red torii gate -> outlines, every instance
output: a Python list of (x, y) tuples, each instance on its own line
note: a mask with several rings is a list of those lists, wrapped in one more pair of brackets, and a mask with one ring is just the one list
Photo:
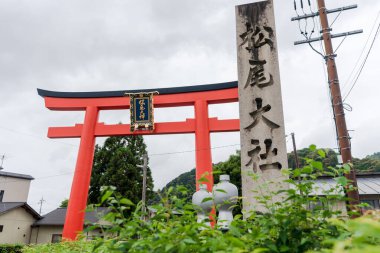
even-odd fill
[[(93, 161), (95, 141), (95, 137), (114, 136), (170, 134), (180, 134), (195, 133), (196, 173), (197, 182), (203, 175), (208, 179), (208, 190), (211, 191), (213, 184), (210, 133), (215, 132), (223, 132), (240, 131), (239, 119), (220, 120), (216, 118), (208, 118), (208, 104), (238, 102), (238, 82), (231, 82), (205, 85), (155, 89), (120, 91), (96, 92), (56, 92), (38, 89), (38, 94), (44, 98), (46, 107), (51, 110), (62, 111), (85, 111), (84, 123), (73, 126), (59, 127), (48, 127), (48, 138), (81, 138), (73, 181), (67, 211), (63, 234), (64, 239), (75, 240), (78, 233), (83, 230), (84, 220)], [(130, 99), (123, 94), (128, 93), (153, 92), (158, 90), (159, 94), (154, 96), (154, 108), (186, 106), (194, 106), (195, 118), (180, 122), (157, 122), (153, 131), (142, 130), (131, 132), (129, 124), (118, 124), (108, 125), (98, 122), (99, 110), (117, 110), (130, 108)]]

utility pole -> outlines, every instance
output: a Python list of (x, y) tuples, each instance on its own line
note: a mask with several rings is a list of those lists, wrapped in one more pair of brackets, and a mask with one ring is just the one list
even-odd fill
[(38, 203), (39, 205), (40, 203), (39, 214), (41, 214), (42, 210), (42, 208), (43, 202), (47, 201), (43, 199), (43, 195), (42, 197)]
[(295, 140), (295, 136), (294, 133), (291, 133), (293, 146), (294, 156), (295, 154), (295, 159), (296, 167), (299, 168), (300, 168), (298, 156), (296, 146)]
[[(342, 155), (343, 163), (352, 163), (351, 146), (349, 134), (347, 128), (344, 111), (338, 76), (335, 60), (336, 54), (334, 54), (332, 43), (332, 38), (356, 34), (362, 32), (362, 30), (358, 30), (350, 32), (338, 34), (331, 34), (331, 29), (329, 26), (327, 14), (329, 13), (342, 11), (355, 8), (358, 6), (356, 5), (349, 6), (331, 10), (327, 10), (325, 4), (325, 0), (317, 0), (318, 8), (318, 12), (292, 18), (292, 21), (296, 20), (305, 19), (312, 17), (319, 16), (320, 20), (322, 36), (312, 39), (311, 38), (293, 43), (296, 45), (306, 43), (310, 44), (311, 42), (323, 40), (325, 48), (325, 59), (327, 67), (328, 77), (328, 82), (331, 95), (331, 100), (333, 111), (340, 154)], [(349, 180), (346, 190), (346, 194), (349, 199), (348, 202), (348, 209), (354, 211), (361, 211), (354, 206), (360, 203), (355, 170), (351, 168), (350, 172), (344, 176)]]
[(5, 154), (3, 154), (0, 159), (1, 159), (0, 171), (1, 170), (5, 169), (3, 167), (3, 163), (5, 158)]
[(143, 170), (143, 179), (142, 196), (142, 211), (144, 216), (145, 216), (146, 210), (146, 188), (147, 166), (148, 158), (147, 154), (144, 154), (143, 157), (143, 165), (141, 166)]
[[(352, 163), (351, 145), (346, 123), (345, 116), (339, 82), (334, 53), (332, 45), (330, 29), (327, 16), (325, 2), (324, 0), (318, 0), (319, 15), (324, 45), (325, 46), (327, 70), (328, 74), (328, 79), (331, 95), (331, 99), (336, 127), (340, 153), (342, 156), (343, 163)], [(353, 186), (354, 191), (350, 189), (347, 193), (349, 199), (350, 210), (353, 210), (355, 205), (360, 203), (355, 170), (352, 168), (346, 176), (349, 181), (349, 186)]]

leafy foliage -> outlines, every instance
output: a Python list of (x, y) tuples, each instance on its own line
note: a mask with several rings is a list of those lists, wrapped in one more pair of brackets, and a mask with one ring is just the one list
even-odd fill
[(19, 253), (23, 252), (21, 251), (23, 247), (22, 245), (16, 244), (0, 244), (0, 253)]
[[(260, 185), (260, 192), (268, 193), (258, 198), (259, 203), (267, 209), (266, 213), (253, 212), (246, 215), (244, 221), (240, 215), (235, 216), (228, 232), (223, 232), (215, 228), (209, 227), (205, 224), (196, 222), (196, 212), (193, 206), (185, 199), (179, 198), (176, 193), (180, 192), (184, 197), (188, 193), (185, 187), (169, 188), (161, 194), (161, 203), (152, 206), (156, 213), (148, 218), (148, 214), (142, 211), (141, 203), (135, 204), (117, 191), (115, 187), (103, 187), (101, 201), (98, 205), (106, 205), (112, 210), (102, 218), (113, 225), (96, 225), (86, 229), (90, 230), (100, 228), (103, 232), (104, 238), (98, 238), (92, 243), (82, 241), (72, 246), (64, 242), (57, 245), (50, 245), (35, 246), (38, 251), (24, 251), (28, 252), (78, 252), (78, 246), (84, 252), (90, 251), (97, 252), (158, 252), (221, 252), (255, 252), (286, 252), (290, 253), (305, 252), (329, 252), (333, 253), (350, 252), (380, 252), (380, 213), (373, 212), (362, 218), (347, 221), (339, 209), (334, 208), (335, 203), (347, 200), (341, 192), (347, 184), (344, 174), (349, 172), (350, 166), (339, 168), (330, 167), (325, 169), (322, 162), (307, 158), (302, 168), (282, 170), (289, 178), (285, 181), (290, 187), (276, 192), (271, 191), (272, 181)], [(322, 189), (325, 195), (315, 196), (311, 194), (315, 188), (314, 179), (325, 173), (332, 175), (337, 183), (336, 187), (329, 189)], [(272, 202), (272, 195), (280, 195), (283, 199), (279, 202)], [(323, 158), (326, 154), (322, 149), (316, 152)], [(59, 248), (63, 251), (54, 251)], [(253, 179), (259, 180), (258, 176)]]
[(24, 246), (20, 252), (27, 253), (74, 253), (91, 252), (94, 246), (94, 242), (88, 242), (80, 240), (78, 241), (69, 241), (57, 243), (48, 244), (44, 244), (34, 245)]
[[(297, 154), (299, 158), (300, 167), (302, 167), (306, 165), (306, 159), (313, 159), (316, 161), (322, 162), (324, 168), (328, 168), (330, 166), (335, 167), (338, 163), (337, 157), (337, 153), (334, 150), (330, 149), (324, 149), (325, 157), (321, 157), (318, 153), (318, 149), (312, 150), (314, 149), (303, 148), (305, 149), (297, 150)], [(288, 153), (288, 167), (291, 168), (296, 168), (297, 166), (296, 165), (294, 152), (290, 152), (292, 153)]]
[[(101, 187), (104, 185), (111, 185), (116, 187), (116, 191), (136, 203), (140, 200), (142, 189), (142, 169), (137, 167), (137, 165), (143, 165), (143, 156), (146, 152), (146, 146), (142, 136), (126, 136), (124, 137), (111, 137), (107, 138), (103, 146), (96, 145), (94, 159), (88, 202), (91, 203), (99, 203), (101, 195)], [(152, 196), (153, 188), (153, 181), (149, 167), (147, 169), (147, 199)]]
[[(231, 179), (231, 182), (237, 186), (239, 190), (239, 195), (241, 195), (241, 174), (240, 167), (241, 169), (240, 151), (236, 151), (236, 154), (230, 156), (228, 160), (213, 165), (214, 177), (214, 182), (218, 183), (219, 179), (218, 175), (221, 173), (230, 175)], [(314, 161), (322, 163), (323, 168), (334, 167), (338, 164), (337, 153), (331, 149), (313, 149), (305, 148), (297, 151), (300, 162), (300, 167), (304, 167), (307, 163), (308, 159), (313, 159)], [(378, 152), (361, 159), (354, 158), (353, 163), (355, 170), (359, 172), (380, 172), (380, 152)], [(166, 191), (169, 187), (184, 186), (189, 189), (189, 192), (195, 192), (195, 168), (190, 171), (182, 174), (168, 183), (160, 192), (161, 193)], [(288, 168), (297, 168), (295, 161), (294, 152), (288, 153)], [(158, 202), (159, 198), (156, 196), (154, 203)], [(322, 151), (325, 156), (319, 156)], [(191, 195), (186, 198), (190, 199)]]
[(349, 253), (376, 253), (380, 252), (380, 210), (376, 211), (368, 211), (364, 216), (354, 220), (350, 220), (346, 221), (335, 219), (330, 220), (330, 223), (336, 225), (339, 229), (343, 231), (339, 237), (329, 239), (329, 243), (333, 243), (333, 247), (330, 249), (326, 249), (322, 252), (336, 253), (340, 253), (344, 252)]
[(61, 203), (59, 207), (62, 208), (66, 208), (68, 205), (68, 201), (70, 200), (67, 199), (63, 199), (65, 200), (61, 201)]
[[(195, 178), (195, 169), (192, 169), (191, 171), (183, 173), (171, 181), (164, 187), (159, 191), (151, 203), (159, 203), (160, 199), (159, 195), (163, 194), (168, 191), (168, 189), (172, 188), (173, 194), (190, 201), (192, 197), (192, 194), (196, 191)], [(239, 191), (239, 195), (241, 196), (241, 182), (240, 157), (240, 153), (238, 150), (235, 155), (230, 155), (227, 161), (218, 163), (213, 165), (213, 178), (216, 185), (219, 181), (219, 174), (226, 174), (230, 175), (230, 181), (238, 187)], [(186, 193), (179, 192), (175, 189), (179, 186), (184, 187), (187, 189)]]
[(380, 172), (380, 159), (375, 156), (368, 156), (362, 159), (355, 159), (354, 157), (353, 163), (354, 167), (357, 171), (368, 172)]
[[(228, 232), (223, 232), (200, 223), (196, 223), (196, 214), (192, 205), (172, 193), (181, 192), (186, 196), (186, 188), (180, 187), (175, 191), (172, 186), (162, 194), (162, 202), (152, 207), (157, 211), (155, 215), (149, 219), (141, 218), (146, 216), (141, 210), (141, 205), (137, 204), (132, 216), (127, 216), (128, 211), (134, 207), (133, 203), (122, 196), (111, 188), (105, 188), (102, 200), (114, 211), (107, 214), (104, 219), (112, 223), (112, 227), (102, 227), (110, 237), (98, 240), (93, 250), (102, 252), (101, 247), (113, 252), (296, 252), (305, 252), (311, 250), (318, 252), (333, 249), (340, 241), (355, 237), (354, 233), (340, 223), (345, 224), (341, 216), (341, 211), (333, 208), (337, 202), (346, 200), (341, 192), (347, 182), (343, 179), (348, 167), (338, 168), (329, 168), (328, 173), (335, 176), (337, 184), (336, 188), (323, 190), (326, 195), (317, 197), (310, 194), (314, 189), (313, 180), (326, 172), (321, 162), (307, 158), (305, 167), (292, 170), (283, 170), (290, 177), (286, 181), (291, 187), (277, 192), (270, 191), (270, 182), (261, 186), (268, 194), (258, 197), (259, 203), (265, 206), (267, 212), (246, 214), (247, 220), (241, 219), (241, 215), (236, 215)], [(279, 194), (284, 197), (281, 202), (272, 203), (271, 196), (275, 194)], [(324, 156), (325, 152), (321, 149), (318, 154)], [(335, 220), (340, 222), (331, 222), (331, 217)], [(370, 238), (369, 242), (374, 242)]]
[(366, 156), (366, 158), (370, 158), (380, 160), (380, 152), (375, 152), (374, 154)]
[[(176, 178), (171, 181), (162, 189), (155, 193), (155, 196), (149, 202), (149, 204), (156, 204), (160, 202), (161, 200), (162, 195), (166, 193), (169, 189), (172, 189), (172, 191), (176, 191), (173, 194), (188, 201), (190, 201), (192, 197), (192, 194), (196, 191), (195, 180), (195, 169), (192, 169), (191, 171), (183, 173)], [(184, 192), (178, 191), (179, 186), (184, 187), (188, 190)]]

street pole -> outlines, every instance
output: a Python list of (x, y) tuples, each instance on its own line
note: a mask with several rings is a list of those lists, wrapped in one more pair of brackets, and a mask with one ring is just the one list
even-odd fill
[(145, 216), (146, 210), (146, 188), (147, 166), (148, 158), (147, 154), (144, 154), (143, 157), (143, 167), (142, 165), (143, 173), (143, 179), (142, 196), (142, 208), (143, 216)]
[(39, 214), (41, 214), (42, 210), (42, 208), (43, 202), (47, 201), (43, 199), (43, 196), (38, 203), (39, 205), (40, 203)]
[[(347, 129), (342, 99), (336, 65), (335, 62), (335, 58), (331, 38), (330, 28), (328, 23), (327, 12), (324, 0), (317, 0), (318, 4), (319, 14), (320, 19), (322, 36), (325, 48), (325, 57), (328, 75), (328, 82), (331, 94), (331, 99), (333, 110), (340, 153), (342, 156), (343, 163), (352, 163), (351, 147), (349, 135)], [(350, 172), (345, 175), (349, 182), (346, 188), (346, 193), (348, 198), (349, 210), (361, 211), (354, 206), (360, 203), (355, 170), (351, 168)]]
[(296, 168), (300, 168), (298, 156), (296, 146), (295, 140), (295, 136), (294, 133), (291, 133), (293, 146), (293, 149), (295, 157)]

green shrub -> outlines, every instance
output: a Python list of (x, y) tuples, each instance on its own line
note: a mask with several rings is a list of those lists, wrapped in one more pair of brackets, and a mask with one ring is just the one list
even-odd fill
[(23, 247), (23, 245), (15, 244), (1, 244), (0, 247), (0, 253), (20, 253), (23, 251), (21, 251)]
[(25, 246), (20, 252), (25, 253), (62, 253), (91, 252), (93, 247), (93, 242), (89, 242), (78, 240), (80, 241), (69, 241), (57, 243), (42, 244)]
[[(348, 182), (344, 175), (349, 172), (350, 166), (346, 165), (341, 168), (329, 168), (326, 172), (321, 162), (306, 158), (304, 167), (282, 171), (288, 176), (286, 182), (291, 186), (287, 189), (275, 192), (271, 190), (271, 182), (261, 184), (259, 190), (267, 194), (258, 198), (259, 203), (267, 209), (266, 213), (254, 212), (246, 214), (244, 220), (240, 214), (235, 216), (229, 231), (225, 232), (196, 222), (196, 212), (187, 199), (181, 199), (177, 193), (182, 192), (182, 196), (188, 196), (188, 191), (185, 187), (169, 188), (161, 198), (161, 202), (151, 207), (157, 211), (153, 217), (147, 218), (148, 213), (144, 213), (140, 202), (136, 205), (116, 192), (114, 187), (103, 187), (103, 196), (99, 205), (107, 206), (112, 210), (102, 218), (112, 224), (107, 226), (97, 225), (87, 228), (85, 232), (95, 229), (101, 229), (104, 237), (98, 238), (91, 242), (64, 242), (59, 244), (36, 246), (24, 249), (24, 252), (136, 252), (150, 252), (154, 253), (169, 252), (176, 253), (187, 252), (230, 252), (234, 253), (253, 252), (286, 252), (290, 253), (305, 252), (325, 252), (334, 253), (349, 252), (353, 253), (380, 252), (380, 215), (376, 213), (353, 220), (347, 220), (347, 214), (333, 208), (334, 203), (347, 201), (343, 189), (347, 186)], [(323, 173), (333, 176), (337, 184), (331, 189), (322, 190), (327, 195), (319, 196), (314, 196), (315, 187), (314, 180)], [(274, 194), (282, 194), (282, 202), (271, 202)], [(310, 150), (316, 150), (321, 157), (325, 156), (325, 151), (316, 149), (311, 145)]]
[[(175, 192), (187, 192), (185, 187), (171, 188), (161, 198), (161, 203), (152, 207), (156, 210), (156, 215), (149, 219), (144, 218), (147, 214), (142, 213), (140, 202), (135, 208), (135, 204), (116, 193), (112, 187), (104, 187), (101, 205), (109, 206), (112, 210), (103, 218), (114, 225), (110, 227), (95, 226), (88, 229), (101, 228), (108, 237), (104, 238), (98, 238), (95, 243), (94, 251), (100, 251), (125, 252), (290, 252), (294, 253), (299, 252), (332, 250), (338, 239), (345, 240), (353, 236), (353, 232), (336, 222), (331, 222), (332, 217), (344, 224), (345, 215), (340, 211), (333, 208), (334, 203), (347, 201), (343, 189), (348, 183), (344, 175), (349, 172), (350, 166), (345, 166), (341, 168), (329, 168), (326, 172), (321, 162), (306, 158), (304, 168), (284, 170), (288, 177), (286, 181), (291, 187), (277, 192), (270, 191), (271, 187), (270, 182), (261, 185), (260, 192), (267, 192), (265, 196), (258, 197), (258, 201), (266, 208), (267, 212), (245, 214), (248, 218), (243, 220), (241, 215), (236, 215), (229, 231), (223, 232), (196, 222), (196, 214), (192, 205), (185, 200), (178, 198), (178, 194), (171, 194)], [(333, 176), (338, 185), (332, 189), (324, 190), (325, 196), (313, 196), (312, 192), (316, 189), (313, 180), (324, 173)], [(272, 203), (271, 198), (275, 194), (283, 194), (283, 201)], [(310, 150), (315, 150), (321, 157), (325, 157), (325, 152), (317, 149), (311, 145)], [(132, 206), (135, 211), (129, 216)]]

